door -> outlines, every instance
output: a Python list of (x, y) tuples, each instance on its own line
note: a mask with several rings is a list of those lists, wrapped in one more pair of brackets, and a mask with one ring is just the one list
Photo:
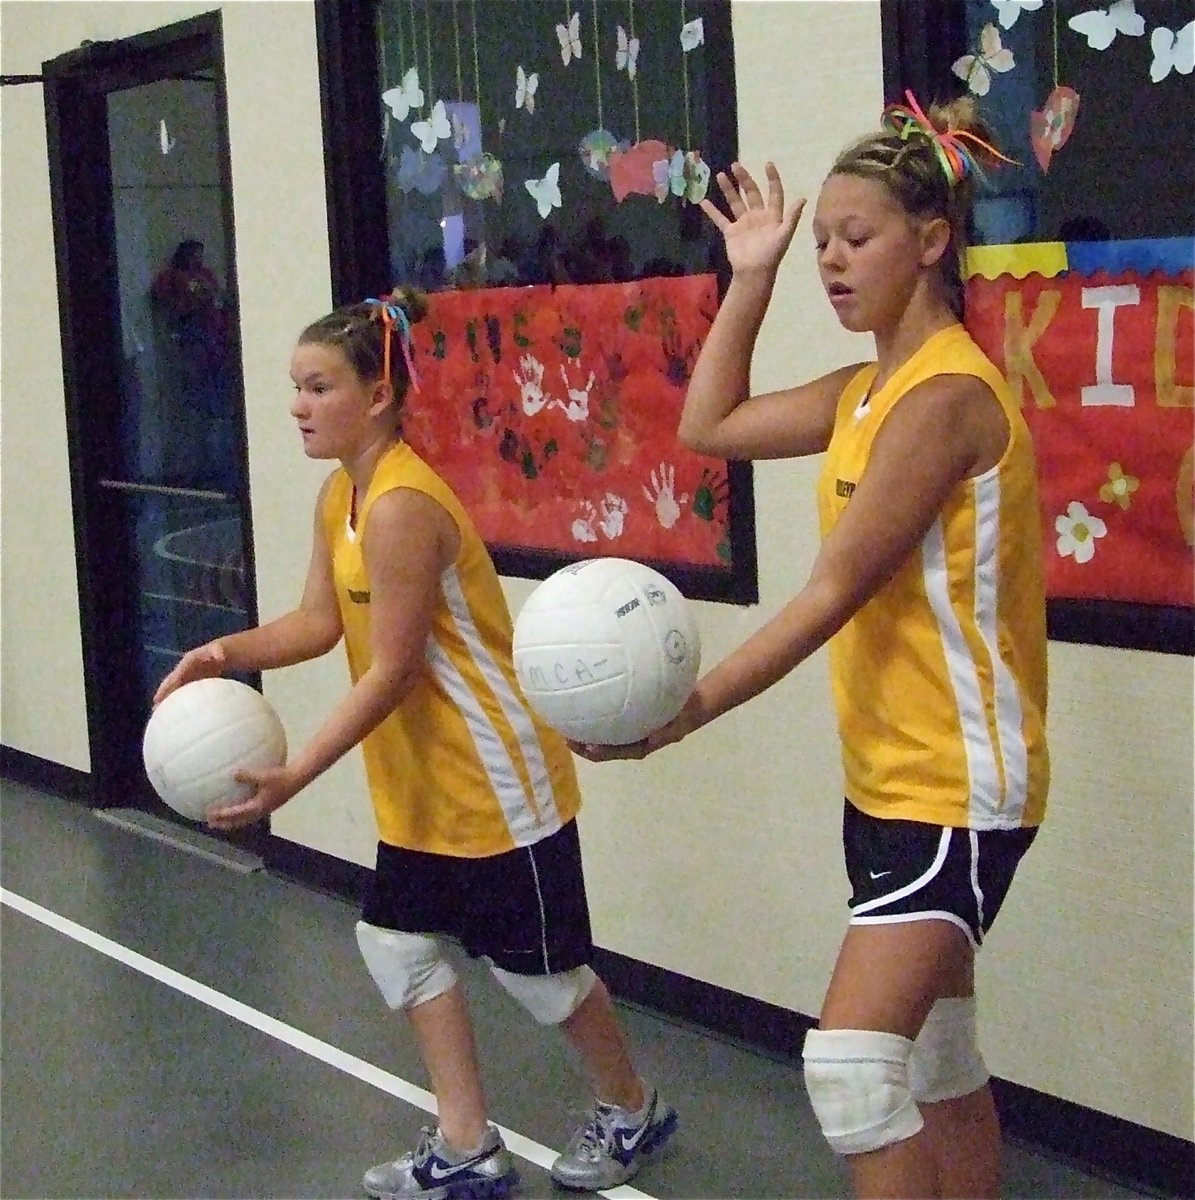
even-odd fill
[(126, 40), (92, 44), (43, 64), (58, 273), (94, 804), (137, 808), (174, 818), (148, 785), (141, 761), (141, 740), (156, 685), (187, 648), (256, 623), (226, 114), (219, 15), (212, 14)]

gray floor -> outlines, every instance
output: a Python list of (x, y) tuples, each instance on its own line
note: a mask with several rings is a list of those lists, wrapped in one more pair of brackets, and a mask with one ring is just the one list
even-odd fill
[[(71, 802), (4, 781), (0, 786), (0, 884), (4, 888), (0, 950), (3, 1088), (0, 1094), (0, 1194), (7, 1200), (60, 1197), (355, 1197), (362, 1168), (409, 1145), (430, 1118), (407, 1089), (426, 1084), (403, 1023), (385, 1010), (357, 957), (351, 904), (227, 858), (224, 848), (196, 835), (192, 844), (217, 853), (198, 854), (117, 825)], [(682, 1126), (665, 1155), (612, 1197), (837, 1197), (847, 1195), (839, 1166), (822, 1142), (794, 1066), (630, 1007), (623, 1013), (643, 1071), (680, 1110)], [(519, 1165), (526, 1199), (557, 1195), (542, 1164), (563, 1144), (586, 1101), (583, 1079), (555, 1031), (536, 1028), (475, 967), (465, 966), (494, 1121), (524, 1139)], [(1007, 1152), (1007, 1197), (1130, 1197), (1136, 1195), (1015, 1143)]]

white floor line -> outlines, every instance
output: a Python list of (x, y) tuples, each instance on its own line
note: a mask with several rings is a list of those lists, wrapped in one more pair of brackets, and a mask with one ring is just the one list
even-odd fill
[[(49, 927), (206, 1005), (407, 1103), (435, 1115), (435, 1098), (431, 1093), (377, 1067), (142, 955), (6, 889), (0, 887), (0, 902)], [(499, 1126), (508, 1149), (514, 1154), (546, 1170), (550, 1168), (556, 1154), (548, 1148), (505, 1127)], [(627, 1185), (597, 1193), (613, 1200), (654, 1200), (649, 1195)]]

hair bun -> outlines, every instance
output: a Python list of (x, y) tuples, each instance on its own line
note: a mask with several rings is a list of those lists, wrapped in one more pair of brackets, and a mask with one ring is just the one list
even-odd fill
[(416, 289), (402, 285), (397, 285), (392, 291), (389, 297), (391, 301), (401, 307), (412, 325), (418, 323), (428, 312), (428, 302), (426, 294)]

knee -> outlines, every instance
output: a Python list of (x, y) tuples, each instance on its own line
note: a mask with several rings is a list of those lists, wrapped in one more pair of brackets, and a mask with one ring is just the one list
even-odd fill
[(358, 944), (366, 965), (387, 1004), (393, 1009), (411, 1009), (449, 991), (456, 983), (456, 974), (444, 955), (440, 940), (431, 935), (409, 933), (381, 928), (364, 922), (358, 922), (356, 929)]
[(912, 1094), (919, 1102), (937, 1102), (972, 1094), (988, 1082), (989, 1074), (979, 1049), (975, 997), (939, 999), (933, 1006), (916, 1040), (910, 1063), (909, 1077)]
[(924, 1124), (910, 1089), (909, 1064), (914, 1042), (899, 1035), (876, 1030), (813, 1030), (806, 1036), (804, 1050), (805, 1079), (811, 1103), (828, 1144), (839, 1154), (847, 1155), (868, 1152), (910, 1138), (919, 1132)]
[(560, 1024), (576, 1011), (589, 994), (597, 978), (589, 966), (582, 966), (566, 972), (540, 976), (523, 975), (511, 972), (491, 964), (491, 969), (499, 984), (542, 1025)]

